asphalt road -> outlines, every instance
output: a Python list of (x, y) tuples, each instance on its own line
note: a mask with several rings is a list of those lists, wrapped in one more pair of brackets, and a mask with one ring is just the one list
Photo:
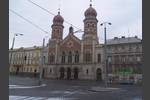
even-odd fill
[(93, 91), (92, 87), (102, 87), (104, 86), (102, 82), (93, 81), (87, 80), (46, 80), (46, 79), (42, 81), (43, 86), (38, 86), (38, 79), (21, 77), (10, 76), (9, 81), (9, 100), (142, 100), (142, 86), (136, 85), (112, 85), (108, 87), (115, 88), (117, 88), (116, 89), (108, 91)]

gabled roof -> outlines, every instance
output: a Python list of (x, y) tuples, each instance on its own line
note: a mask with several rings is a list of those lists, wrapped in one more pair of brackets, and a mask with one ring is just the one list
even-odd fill
[(61, 44), (61, 45), (65, 43), (67, 40), (71, 38), (78, 42), (80, 44), (81, 44), (81, 40), (73, 34), (68, 34), (64, 39)]

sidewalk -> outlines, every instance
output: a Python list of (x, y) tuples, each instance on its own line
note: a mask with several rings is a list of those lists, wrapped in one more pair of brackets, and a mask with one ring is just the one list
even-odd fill
[(89, 91), (98, 92), (110, 92), (118, 90), (122, 90), (119, 88), (113, 88), (109, 87), (105, 88), (106, 87), (95, 86), (97, 87), (91, 87), (93, 88), (89, 89)]
[(38, 81), (39, 82), (37, 78), (24, 77), (16, 76), (9, 76), (9, 85), (18, 85), (29, 86), (33, 86), (38, 85)]
[[(48, 86), (68, 86), (66, 87), (70, 86), (84, 88), (95, 91), (106, 91), (115, 90), (119, 88), (126, 87), (133, 87), (137, 85), (129, 85), (131, 86), (127, 85), (113, 84), (108, 84), (108, 87), (110, 87), (106, 89), (105, 87), (104, 89), (104, 82), (91, 80), (58, 80), (46, 79), (42, 79), (42, 84), (46, 84)], [(39, 78), (24, 77), (18, 76), (9, 76), (9, 84), (12, 85), (16, 85), (31, 86), (35, 86), (39, 85)]]

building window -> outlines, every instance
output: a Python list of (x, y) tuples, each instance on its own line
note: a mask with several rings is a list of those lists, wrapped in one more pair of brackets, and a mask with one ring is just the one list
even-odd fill
[(121, 59), (122, 62), (124, 63), (126, 61), (125, 56), (122, 56)]
[(28, 69), (27, 67), (27, 71), (28, 73)]
[(138, 55), (137, 57), (137, 62), (140, 62), (141, 60), (141, 59)]
[(88, 76), (88, 70), (87, 68), (86, 73)]
[(130, 44), (129, 46), (129, 52), (133, 51), (132, 50), (132, 48)]
[(50, 67), (49, 73), (52, 73), (52, 69)]
[(94, 27), (94, 24), (92, 24), (92, 27)]
[(55, 57), (52, 53), (49, 58), (50, 60), (49, 59), (50, 63), (54, 63), (54, 61)]
[(136, 51), (139, 52), (140, 52), (140, 48), (138, 44), (136, 47)]
[(30, 68), (30, 72), (32, 72), (32, 68)]
[(57, 33), (59, 33), (59, 30), (57, 30)]
[(75, 53), (75, 63), (78, 63), (79, 61), (79, 54), (77, 50)]
[(44, 55), (43, 57), (43, 59), (44, 65), (46, 63), (46, 59)]
[(68, 63), (72, 63), (72, 52), (70, 51), (68, 55)]
[(97, 57), (98, 63), (102, 62), (101, 61), (101, 54), (98, 54)]
[(125, 48), (122, 44), (121, 48), (122, 50), (120, 51), (125, 52)]
[(118, 64), (120, 62), (119, 57), (117, 54), (115, 57), (114, 55), (114, 62)]
[(28, 55), (27, 60), (27, 65), (29, 65), (29, 62), (30, 60)]
[(129, 56), (129, 62), (132, 62), (133, 60), (133, 56)]
[(65, 55), (66, 57), (65, 52), (62, 52), (62, 57), (61, 62), (64, 63), (65, 63)]
[(88, 52), (85, 54), (85, 61), (87, 62), (91, 62), (92, 60), (92, 54)]

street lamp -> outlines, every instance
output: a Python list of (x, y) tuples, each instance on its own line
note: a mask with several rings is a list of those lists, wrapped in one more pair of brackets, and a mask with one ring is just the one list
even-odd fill
[(112, 83), (112, 71), (111, 60), (111, 56), (108, 56), (108, 62), (107, 66), (108, 64), (107, 71), (108, 71), (109, 83)]
[(104, 61), (105, 65), (104, 69), (105, 68), (104, 70), (105, 72), (105, 87), (107, 87), (107, 79), (108, 81), (107, 77), (108, 79), (107, 74), (107, 47), (106, 34), (106, 26), (107, 24), (110, 25), (112, 24), (109, 22), (104, 22), (99, 25), (103, 26), (104, 24), (104, 35), (105, 39), (104, 46), (104, 59), (105, 63)]
[[(11, 51), (12, 49), (13, 51), (15, 41), (15, 37), (20, 35), (20, 36), (24, 35), (19, 33), (14, 33), (14, 35), (12, 44)], [(10, 53), (10, 58), (9, 63), (11, 66), (12, 55), (12, 51)], [(10, 67), (10, 66), (9, 65), (9, 67)]]
[(41, 85), (42, 79), (43, 70), (44, 62), (44, 50), (45, 46), (44, 48), (45, 43), (45, 39), (49, 36), (45, 36), (43, 39), (43, 44), (41, 52), (41, 59), (40, 57), (41, 60), (39, 70), (40, 73), (39, 78), (39, 85)]

